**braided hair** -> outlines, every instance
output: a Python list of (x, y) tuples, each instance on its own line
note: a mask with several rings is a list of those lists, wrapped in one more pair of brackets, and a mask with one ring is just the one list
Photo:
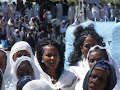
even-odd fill
[(36, 53), (37, 59), (44, 72), (48, 73), (46, 71), (46, 67), (44, 63), (42, 63), (42, 58), (44, 51), (44, 46), (48, 45), (52, 45), (56, 47), (60, 56), (60, 60), (58, 66), (57, 67), (57, 71), (58, 77), (60, 77), (62, 72), (63, 72), (64, 68), (64, 51), (61, 46), (60, 44), (59, 44), (55, 41), (51, 39), (45, 38), (44, 38), (40, 41), (39, 41), (37, 46), (36, 47)]

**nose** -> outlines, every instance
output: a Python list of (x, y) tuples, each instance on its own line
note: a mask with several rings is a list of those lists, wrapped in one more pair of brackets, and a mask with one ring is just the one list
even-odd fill
[(96, 86), (99, 82), (98, 78), (94, 78), (96, 79), (93, 79), (92, 83), (93, 82)]
[(54, 61), (55, 61), (55, 57), (53, 56), (51, 56), (51, 60)]

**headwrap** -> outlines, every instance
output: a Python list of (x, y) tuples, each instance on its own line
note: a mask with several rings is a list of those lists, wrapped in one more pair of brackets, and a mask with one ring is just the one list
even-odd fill
[(13, 55), (17, 52), (21, 50), (25, 50), (29, 53), (30, 53), (32, 60), (34, 60), (34, 57), (31, 47), (27, 42), (23, 41), (20, 41), (16, 43), (12, 46), (10, 53), (10, 62), (12, 66), (14, 62), (13, 59)]
[(109, 81), (109, 85), (107, 84), (106, 90), (112, 90), (115, 86), (117, 82), (116, 74), (114, 69), (112, 65), (110, 64), (108, 64), (110, 63), (104, 60), (100, 60), (98, 61), (97, 62), (87, 73), (84, 80), (83, 86), (83, 90), (88, 90), (88, 86), (89, 78), (94, 68), (98, 67), (102, 68), (106, 70), (106, 69), (109, 70), (110, 74), (109, 72), (109, 79), (108, 77)]
[(22, 90), (54, 90), (52, 86), (50, 86), (48, 82), (46, 80), (42, 79), (38, 80), (33, 80), (29, 82), (26, 84), (25, 85)]
[(28, 82), (35, 79), (33, 78), (35, 77), (29, 76), (25, 76), (20, 79), (19, 80), (17, 83), (17, 90), (22, 90), (23, 86)]
[(33, 60), (29, 57), (25, 56), (20, 56), (22, 57), (17, 58), (16, 62), (14, 64), (13, 71), (12, 75), (13, 73), (13, 78), (12, 83), (15, 84), (19, 81), (18, 80), (16, 73), (17, 73), (17, 70), (20, 65), (23, 61), (29, 61), (29, 62), (31, 65), (33, 69), (34, 73), (34, 78), (36, 79), (40, 79), (40, 73)]
[(117, 77), (117, 81), (119, 81), (120, 83), (120, 73), (118, 67), (116, 63), (108, 52), (106, 48), (107, 47), (98, 46), (100, 45), (96, 45), (92, 47), (89, 51), (87, 55), (87, 62), (88, 60), (88, 56), (89, 56), (91, 51), (92, 51), (96, 48), (98, 47), (100, 49), (105, 49), (107, 53), (108, 57), (108, 60), (111, 65), (115, 68), (115, 72)]
[(11, 69), (10, 60), (9, 60), (7, 52), (1, 49), (0, 50), (3, 51), (5, 53), (7, 58), (5, 62), (6, 62), (6, 66), (5, 70), (3, 74), (3, 81), (4, 79), (5, 88), (8, 88), (11, 82)]

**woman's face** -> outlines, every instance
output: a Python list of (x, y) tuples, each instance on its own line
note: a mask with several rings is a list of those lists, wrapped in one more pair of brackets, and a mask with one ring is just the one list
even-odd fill
[(43, 62), (47, 68), (52, 69), (56, 69), (58, 65), (60, 60), (59, 53), (56, 47), (52, 45), (48, 45), (43, 48), (44, 50), (42, 60), (43, 58)]
[(4, 74), (4, 72), (6, 67), (6, 63), (7, 59), (6, 61), (7, 57), (6, 54), (2, 51), (0, 51), (0, 68)]
[(26, 56), (31, 57), (30, 53), (25, 50), (21, 50), (17, 52), (13, 55), (13, 61), (16, 61), (16, 58), (23, 56)]
[(103, 57), (102, 51), (98, 50), (91, 52), (88, 57), (88, 58), (90, 69), (97, 61), (101, 60), (105, 60), (104, 55)]
[(87, 52), (88, 54), (89, 49), (95, 45), (97, 45), (97, 41), (93, 38), (91, 36), (87, 36), (84, 41), (83, 46), (80, 46), (80, 48), (82, 52), (83, 53), (85, 58), (87, 57)]
[(105, 88), (107, 84), (108, 79), (108, 75), (106, 71), (104, 70), (102, 70), (94, 68), (89, 78), (88, 85), (88, 90), (105, 90)]
[(32, 67), (29, 61), (23, 61), (19, 66), (17, 70), (17, 75), (18, 79), (19, 79), (24, 76), (33, 76), (34, 78), (34, 72)]

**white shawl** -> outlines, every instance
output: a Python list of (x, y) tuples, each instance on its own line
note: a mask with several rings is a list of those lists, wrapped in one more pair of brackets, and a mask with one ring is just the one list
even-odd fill
[(27, 42), (23, 41), (20, 41), (16, 43), (12, 46), (10, 53), (10, 62), (12, 66), (14, 62), (13, 59), (13, 55), (17, 52), (21, 50), (25, 50), (29, 53), (30, 53), (32, 60), (34, 60), (34, 57), (31, 47)]
[(1, 50), (6, 53), (7, 58), (6, 62), (6, 66), (5, 70), (3, 74), (3, 77), (5, 88), (8, 88), (11, 82), (11, 69), (10, 60), (9, 60), (7, 52), (3, 51), (5, 50), (0, 49)]
[(75, 86), (78, 81), (78, 79), (72, 72), (66, 71), (63, 72), (58, 81), (56, 84), (52, 84), (52, 80), (50, 76), (43, 71), (40, 65), (38, 66), (40, 67), (37, 66), (39, 69), (41, 76), (41, 78), (45, 79), (49, 84), (50, 85), (56, 89), (67, 90), (74, 90)]
[[(113, 90), (119, 90), (119, 87), (120, 87), (120, 73), (116, 64), (115, 61), (112, 59), (112, 57), (109, 55), (109, 53), (107, 52), (108, 55), (108, 59), (109, 59), (110, 64), (115, 68), (116, 76), (117, 76), (117, 83), (114, 89)], [(82, 85), (83, 85), (84, 78), (85, 76), (83, 76), (83, 78), (77, 84), (75, 88), (75, 90), (79, 90), (79, 89), (82, 90)], [(97, 45), (94, 46), (89, 51), (87, 55), (87, 59), (86, 59), (86, 62), (88, 62), (88, 58), (91, 51), (95, 49), (96, 47), (99, 47), (100, 49), (106, 49), (105, 47), (101, 47), (101, 46)], [(90, 66), (89, 69), (90, 69)], [(107, 51), (107, 50), (106, 50)], [(89, 66), (89, 65), (88, 65)], [(87, 73), (87, 72), (86, 72)]]
[(13, 69), (12, 72), (13, 70), (12, 77), (12, 82), (8, 90), (16, 90), (16, 85), (19, 79), (18, 79), (16, 74), (17, 72), (17, 70), (20, 65), (23, 61), (29, 61), (33, 69), (34, 73), (35, 80), (36, 79), (40, 79), (40, 73), (33, 60), (29, 57), (25, 56), (20, 56), (22, 57), (17, 58), (16, 62), (14, 63), (14, 67), (11, 69)]
[(24, 90), (54, 90), (52, 86), (50, 86), (48, 82), (46, 80), (42, 79), (38, 80), (33, 80), (24, 85), (25, 86), (21, 89)]

